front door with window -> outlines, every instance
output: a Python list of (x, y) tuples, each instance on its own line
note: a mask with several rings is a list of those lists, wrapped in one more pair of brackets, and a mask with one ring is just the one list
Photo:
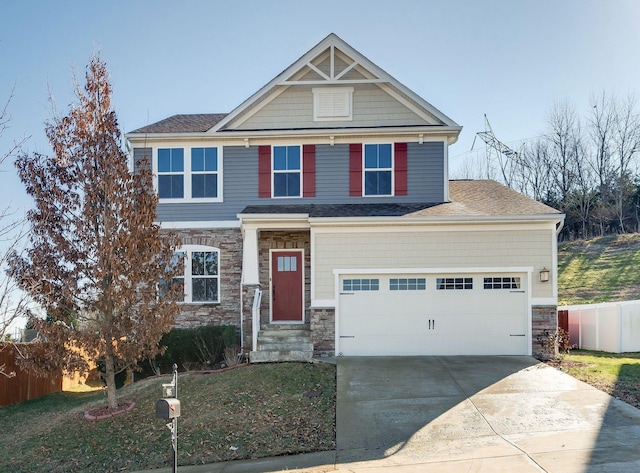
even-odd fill
[(271, 256), (271, 296), (272, 318), (272, 322), (303, 322), (303, 289), (304, 283), (303, 274), (304, 266), (303, 251), (272, 251)]

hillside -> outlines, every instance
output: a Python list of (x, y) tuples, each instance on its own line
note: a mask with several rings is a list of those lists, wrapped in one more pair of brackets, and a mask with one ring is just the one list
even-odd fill
[(569, 305), (640, 299), (640, 234), (625, 234), (563, 243), (559, 244), (558, 255), (559, 276), (558, 285), (559, 305)]

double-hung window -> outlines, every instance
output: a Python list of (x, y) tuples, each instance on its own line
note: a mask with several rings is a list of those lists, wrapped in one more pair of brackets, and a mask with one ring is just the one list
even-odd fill
[(190, 251), (190, 265), (191, 273), (190, 277), (191, 287), (191, 302), (219, 302), (219, 253), (216, 249), (209, 251)]
[(158, 195), (160, 199), (180, 199), (184, 198), (184, 150), (181, 148), (160, 148), (158, 151)]
[(393, 195), (393, 169), (392, 144), (364, 144), (364, 196), (388, 196)]
[(171, 284), (180, 284), (184, 290), (184, 297), (180, 300), (186, 303), (216, 303), (220, 302), (220, 251), (216, 248), (204, 246), (193, 246), (187, 245), (175, 253), (175, 258), (184, 262), (183, 266), (184, 270), (183, 276), (174, 279)]
[(192, 198), (218, 198), (218, 149), (214, 147), (203, 147), (201, 148), (191, 148), (191, 194)]
[(157, 174), (158, 196), (161, 201), (181, 201), (218, 202), (222, 200), (221, 148), (215, 147), (194, 147), (185, 149), (181, 148), (159, 148), (157, 152)]
[(301, 146), (273, 146), (273, 197), (301, 197), (302, 168), (301, 163)]

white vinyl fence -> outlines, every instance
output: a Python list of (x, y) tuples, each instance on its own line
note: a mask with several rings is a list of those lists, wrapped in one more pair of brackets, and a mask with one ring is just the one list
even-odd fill
[(568, 320), (571, 343), (581, 349), (604, 351), (613, 353), (634, 352), (640, 351), (640, 300), (586, 305), (562, 306), (557, 309), (568, 311)]

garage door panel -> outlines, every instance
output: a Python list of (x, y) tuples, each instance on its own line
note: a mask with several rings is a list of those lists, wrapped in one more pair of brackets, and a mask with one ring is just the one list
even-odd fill
[[(527, 354), (528, 297), (522, 287), (526, 287), (526, 274), (518, 275), (520, 287), (513, 289), (494, 288), (486, 289), (486, 278), (496, 275), (475, 274), (462, 276), (464, 280), (472, 279), (471, 289), (438, 290), (437, 278), (459, 278), (460, 275), (382, 275), (367, 276), (366, 282), (358, 287), (359, 279), (354, 276), (348, 279), (361, 290), (341, 293), (339, 298), (338, 353), (348, 356), (441, 355), (516, 355)], [(375, 279), (375, 290), (371, 290), (372, 284), (366, 285)], [(416, 286), (416, 280), (423, 281)]]

